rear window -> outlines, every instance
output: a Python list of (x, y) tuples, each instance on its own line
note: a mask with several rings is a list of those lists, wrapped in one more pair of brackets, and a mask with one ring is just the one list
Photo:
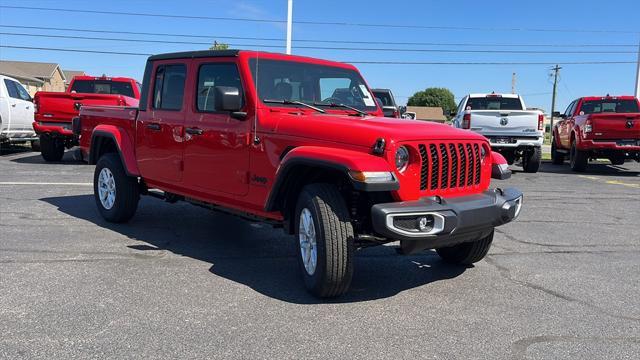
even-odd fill
[(391, 97), (389, 93), (387, 92), (379, 92), (373, 91), (374, 97), (380, 101), (383, 107), (384, 106), (395, 106)]
[(107, 80), (75, 80), (71, 88), (71, 92), (82, 93), (110, 94), (125, 95), (123, 96), (135, 97), (132, 85), (128, 82), (119, 82)]
[(519, 98), (509, 98), (494, 96), (496, 97), (483, 97), (469, 98), (467, 104), (467, 108), (470, 108), (472, 110), (524, 110), (521, 102)]
[(634, 100), (628, 99), (624, 100), (608, 99), (601, 100), (591, 100), (583, 102), (580, 111), (585, 114), (610, 113), (636, 113), (640, 112), (639, 109), (638, 102)]

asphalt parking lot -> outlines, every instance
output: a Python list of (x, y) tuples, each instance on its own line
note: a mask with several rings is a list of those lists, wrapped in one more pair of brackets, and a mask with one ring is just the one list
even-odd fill
[(152, 198), (143, 198), (136, 216), (130, 224), (114, 225), (101, 220), (92, 197), (93, 166), (73, 162), (68, 152), (63, 163), (46, 165), (37, 153), (12, 151), (0, 157), (0, 358), (371, 358), (484, 359), (639, 359), (640, 351), (640, 164), (627, 162), (624, 166), (592, 165), (586, 174), (573, 174), (565, 167), (544, 163), (540, 174), (517, 173), (499, 186), (517, 186), (525, 192), (525, 206), (518, 221), (499, 228), (489, 257), (469, 269), (444, 264), (433, 251), (409, 257), (399, 256), (391, 246), (366, 249), (358, 253), (352, 291), (340, 299), (322, 302), (306, 294), (298, 277), (292, 239), (279, 230), (184, 204), (167, 204)]

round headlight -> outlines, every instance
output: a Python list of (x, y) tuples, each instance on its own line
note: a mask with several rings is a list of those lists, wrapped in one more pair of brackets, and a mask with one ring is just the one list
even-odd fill
[(405, 170), (408, 164), (409, 160), (409, 152), (407, 148), (403, 146), (402, 146), (397, 149), (395, 157), (395, 161), (397, 170), (401, 172)]

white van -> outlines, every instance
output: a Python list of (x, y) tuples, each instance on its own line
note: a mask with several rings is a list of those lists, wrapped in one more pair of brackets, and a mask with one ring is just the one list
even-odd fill
[(0, 144), (7, 143), (22, 143), (31, 142), (32, 147), (38, 147), (38, 137), (33, 129), (34, 113), (34, 105), (31, 97), (25, 88), (15, 79), (6, 76), (0, 75)]

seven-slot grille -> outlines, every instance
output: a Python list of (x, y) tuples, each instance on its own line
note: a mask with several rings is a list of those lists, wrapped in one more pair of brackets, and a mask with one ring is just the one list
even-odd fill
[(446, 143), (437, 143), (419, 144), (418, 147), (422, 163), (420, 187), (420, 191), (432, 190), (451, 189), (469, 187), (479, 185), (481, 180), (481, 149), (482, 145), (478, 143)]

